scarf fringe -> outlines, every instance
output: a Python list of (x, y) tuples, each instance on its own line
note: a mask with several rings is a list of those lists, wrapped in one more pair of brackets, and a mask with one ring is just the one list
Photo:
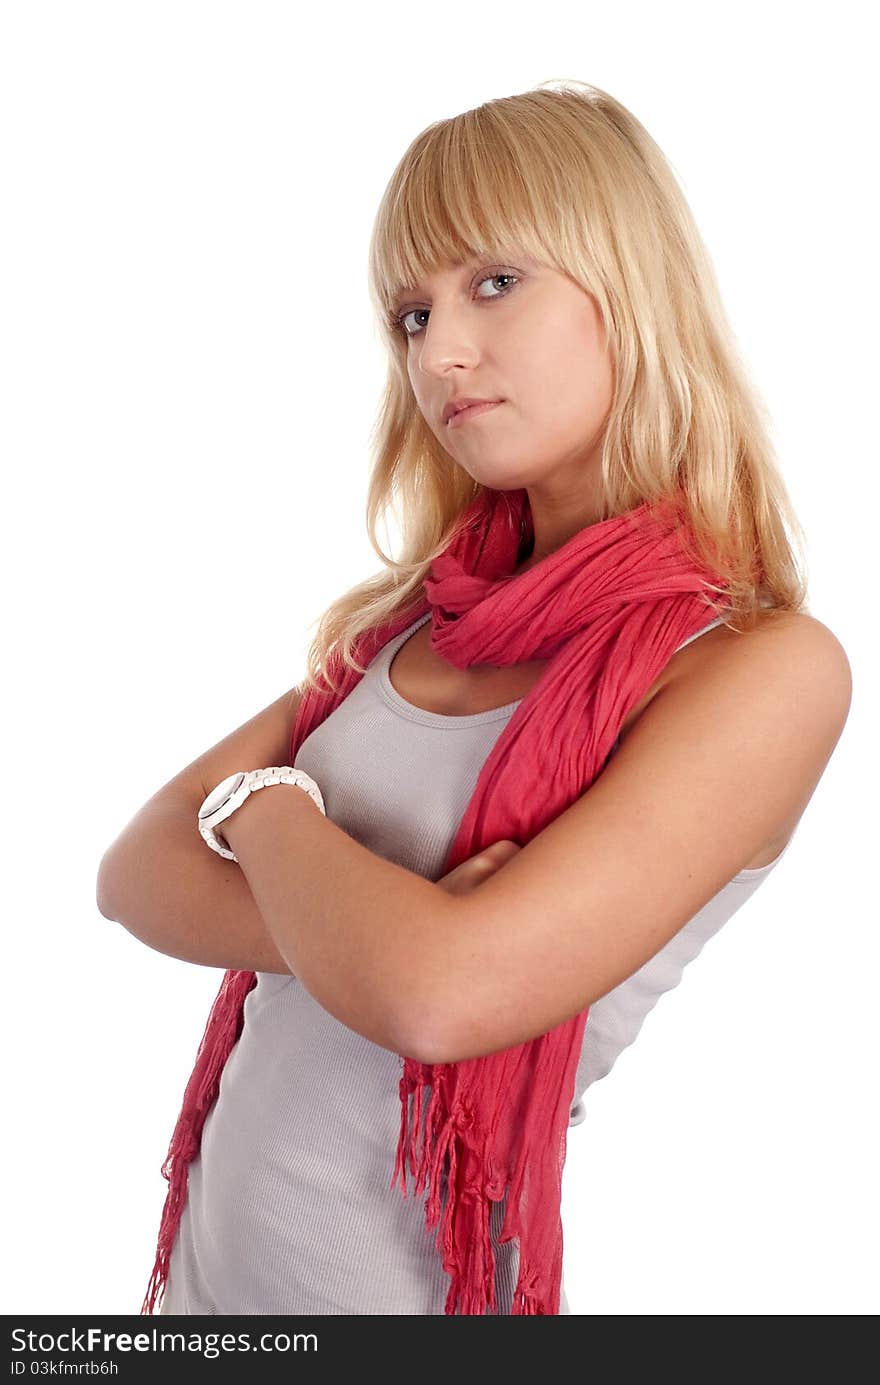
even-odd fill
[[(446, 1315), (483, 1315), (496, 1313), (495, 1257), (490, 1228), (491, 1206), (504, 1196), (498, 1181), (491, 1176), (484, 1139), (475, 1134), (473, 1117), (458, 1098), (448, 1103), (447, 1072), (443, 1066), (428, 1068), (421, 1064), (407, 1062), (399, 1084), (401, 1107), (400, 1131), (390, 1190), (399, 1182), (405, 1199), (407, 1195), (406, 1168), (415, 1180), (414, 1195), (420, 1194), (427, 1185), (426, 1230), (435, 1229), (442, 1249), (442, 1265), (451, 1278), (444, 1311)], [(522, 1259), (512, 1305), (512, 1315), (546, 1315), (552, 1311), (537, 1287), (535, 1275)], [(423, 1092), (428, 1085), (432, 1089), (422, 1132)], [(441, 1194), (447, 1194), (441, 1210)]]
[(155, 1262), (140, 1310), (140, 1315), (152, 1315), (164, 1296), (173, 1247), (187, 1194), (188, 1167), (199, 1151), (203, 1126), (218, 1094), (223, 1068), (240, 1032), (246, 995), (257, 982), (254, 972), (227, 971), (212, 1007), (198, 1051), (193, 1071), (185, 1089), (182, 1106), (161, 1171), (169, 1186), (162, 1212)]

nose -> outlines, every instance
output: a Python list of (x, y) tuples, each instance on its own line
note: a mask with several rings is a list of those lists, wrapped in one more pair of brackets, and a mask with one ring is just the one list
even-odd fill
[(428, 378), (444, 379), (451, 368), (458, 366), (471, 370), (479, 360), (480, 350), (472, 320), (468, 321), (465, 313), (451, 308), (444, 311), (432, 306), (428, 323), (420, 330), (416, 354), (418, 370)]

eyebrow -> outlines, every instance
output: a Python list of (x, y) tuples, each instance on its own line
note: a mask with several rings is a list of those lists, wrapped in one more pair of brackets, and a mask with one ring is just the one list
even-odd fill
[[(453, 266), (453, 271), (457, 270), (463, 275), (476, 269), (481, 262), (482, 264), (482, 259), (475, 259)], [(409, 284), (399, 288), (394, 295), (394, 301), (396, 304), (402, 296), (418, 292), (420, 284)]]
[[(473, 272), (480, 266), (492, 260), (492, 255), (481, 255), (452, 267), (459, 270), (462, 276)], [(398, 289), (392, 296), (392, 305), (395, 309), (399, 308), (401, 300), (408, 295), (418, 293), (419, 285), (407, 285)], [(535, 262), (522, 254), (514, 253), (511, 258), (511, 262), (516, 259), (526, 265), (533, 266)], [(503, 256), (498, 262), (507, 263)]]

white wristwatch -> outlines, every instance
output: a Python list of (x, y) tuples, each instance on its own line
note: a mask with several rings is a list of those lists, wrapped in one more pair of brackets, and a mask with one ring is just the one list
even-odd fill
[(257, 769), (247, 772), (237, 772), (222, 780), (205, 798), (198, 812), (198, 829), (207, 845), (227, 859), (238, 861), (236, 857), (222, 838), (216, 837), (215, 828), (233, 813), (251, 793), (266, 786), (283, 783), (294, 784), (307, 792), (321, 812), (327, 815), (319, 786), (307, 773), (288, 766)]

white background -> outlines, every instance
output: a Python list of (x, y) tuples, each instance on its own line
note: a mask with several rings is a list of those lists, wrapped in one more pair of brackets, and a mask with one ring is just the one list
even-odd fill
[(783, 862), (649, 1017), (637, 1042), (587, 1095), (588, 1119), (570, 1132), (563, 1201), (566, 1288), (573, 1314), (862, 1314), (876, 1312), (877, 1166), (876, 654), (877, 466), (876, 85), (864, 6), (541, 3), (525, 15), (502, 3), (305, 9), (292, 3), (6, 3), (0, 24), (3, 540), (4, 611), (3, 898), (8, 960), (4, 1000), (4, 1313), (137, 1313), (149, 1276), (166, 1185), (159, 1171), (220, 973), (152, 952), (95, 908), (99, 857), (149, 796), (190, 761), (300, 680), (312, 624), (332, 599), (379, 567), (364, 528), (368, 440), (385, 372), (365, 286), (368, 237), (383, 188), (408, 144), (429, 122), (554, 78), (577, 78), (609, 90), (644, 122), (673, 163), (713, 258), (736, 335), (772, 414), (783, 471), (810, 542), (810, 608), (843, 642), (854, 672), (850, 721)]

